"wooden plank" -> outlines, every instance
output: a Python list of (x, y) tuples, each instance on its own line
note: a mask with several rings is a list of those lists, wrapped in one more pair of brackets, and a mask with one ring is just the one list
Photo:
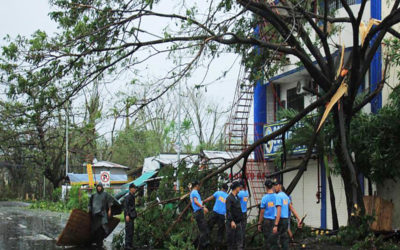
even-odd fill
[[(78, 246), (87, 245), (91, 244), (90, 231), (90, 215), (85, 211), (78, 209), (74, 209), (71, 213), (66, 225), (62, 232), (59, 236), (57, 240), (57, 246)], [(111, 217), (108, 224), (110, 231), (109, 229), (110, 234), (115, 228), (118, 224), (120, 220), (114, 217)]]
[(363, 198), (366, 211), (366, 214), (369, 215), (374, 216), (374, 220), (370, 226), (373, 231), (389, 231), (393, 230), (391, 225), (392, 223), (393, 203), (389, 201), (384, 200), (380, 197), (372, 196), (364, 196)]
[(384, 200), (383, 209), (382, 208), (381, 219), (381, 230), (384, 231), (392, 231), (392, 220), (393, 208), (394, 206), (392, 202)]

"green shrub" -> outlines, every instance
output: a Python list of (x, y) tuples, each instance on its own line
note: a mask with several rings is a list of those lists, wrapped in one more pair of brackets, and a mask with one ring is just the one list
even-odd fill
[(80, 186), (76, 185), (73, 185), (70, 190), (69, 193), (67, 204), (67, 208), (70, 210), (75, 209), (81, 209), (87, 211), (87, 210), (89, 199), (88, 193), (85, 191), (80, 189)]
[(59, 202), (45, 201), (36, 201), (32, 203), (29, 208), (31, 209), (35, 209), (46, 210), (57, 212), (68, 212), (69, 210), (66, 206), (64, 202), (58, 201)]
[(56, 202), (61, 200), (62, 188), (60, 187), (55, 189), (54, 189), (52, 193), (52, 201)]
[(124, 230), (122, 230), (118, 233), (116, 235), (115, 233), (113, 237), (112, 244), (114, 248), (115, 249), (120, 250), (118, 249), (123, 249), (124, 247), (124, 238), (125, 234)]
[(370, 233), (365, 239), (354, 244), (351, 249), (354, 250), (393, 250), (400, 249), (399, 246), (396, 245), (389, 241), (384, 241), (382, 237), (381, 236), (377, 237), (372, 233)]
[(338, 235), (338, 239), (342, 245), (347, 246), (352, 246), (356, 241), (365, 239), (369, 234), (370, 232), (370, 226), (374, 219), (372, 216), (362, 216), (364, 217), (360, 217), (360, 224), (357, 226), (351, 226), (341, 227), (339, 230)]
[(37, 209), (53, 211), (58, 212), (68, 212), (74, 209), (81, 209), (87, 211), (88, 204), (89, 200), (89, 196), (86, 190), (80, 190), (80, 186), (74, 184), (71, 188), (68, 194), (66, 201), (60, 201), (61, 193), (61, 189), (58, 188), (53, 191), (52, 200), (50, 201), (37, 201), (33, 202), (30, 206), (31, 209)]
[(11, 199), (16, 198), (16, 195), (10, 187), (9, 185), (4, 185), (0, 187), (1, 190), (0, 195), (0, 201), (7, 200)]

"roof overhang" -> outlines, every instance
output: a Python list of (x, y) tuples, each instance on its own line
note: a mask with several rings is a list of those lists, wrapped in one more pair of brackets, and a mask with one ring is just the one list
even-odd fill
[[(310, 76), (307, 70), (304, 66), (301, 66), (284, 72), (280, 74), (270, 78), (267, 82), (267, 84), (272, 83), (276, 84), (287, 83), (297, 82), (299, 79), (303, 79), (309, 77), (311, 77)], [(339, 55), (340, 55), (339, 50), (337, 50), (332, 54), (336, 68), (338, 67), (340, 58)], [(350, 55), (350, 51), (351, 52), (353, 47), (347, 47), (345, 50), (345, 54), (344, 61), (346, 61)], [(319, 70), (319, 67), (316, 61), (313, 61), (313, 63)]]

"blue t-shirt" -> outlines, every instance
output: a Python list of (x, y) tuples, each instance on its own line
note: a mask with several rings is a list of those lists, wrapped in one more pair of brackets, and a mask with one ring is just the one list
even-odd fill
[(249, 194), (247, 190), (245, 191), (246, 190), (241, 190), (238, 194), (239, 199), (240, 197), (241, 208), (243, 213), (247, 212), (247, 206)]
[(291, 201), (289, 197), (283, 192), (280, 192), (276, 194), (277, 198), (277, 203), (279, 202), (281, 205), (282, 206), (281, 211), (281, 218), (289, 218), (289, 205)]
[(264, 218), (267, 219), (275, 219), (276, 215), (276, 206), (278, 205), (277, 202), (277, 198), (275, 193), (268, 193), (264, 195), (261, 201), (260, 209), (265, 209), (264, 214)]
[(228, 195), (226, 192), (222, 191), (218, 191), (213, 194), (213, 195), (216, 200), (213, 209), (213, 211), (221, 215), (225, 215), (226, 213), (226, 199)]
[(192, 206), (192, 207), (194, 211), (195, 212), (201, 209), (203, 209), (197, 205), (194, 201), (194, 198), (197, 198), (197, 200), (201, 205), (203, 204), (201, 199), (200, 195), (197, 190), (193, 190), (190, 194), (190, 198)]

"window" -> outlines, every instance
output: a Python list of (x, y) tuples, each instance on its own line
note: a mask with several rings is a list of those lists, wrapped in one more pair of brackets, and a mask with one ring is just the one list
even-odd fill
[(304, 96), (302, 95), (298, 95), (297, 92), (297, 88), (287, 89), (287, 109), (293, 109), (297, 111), (300, 111), (304, 109)]

